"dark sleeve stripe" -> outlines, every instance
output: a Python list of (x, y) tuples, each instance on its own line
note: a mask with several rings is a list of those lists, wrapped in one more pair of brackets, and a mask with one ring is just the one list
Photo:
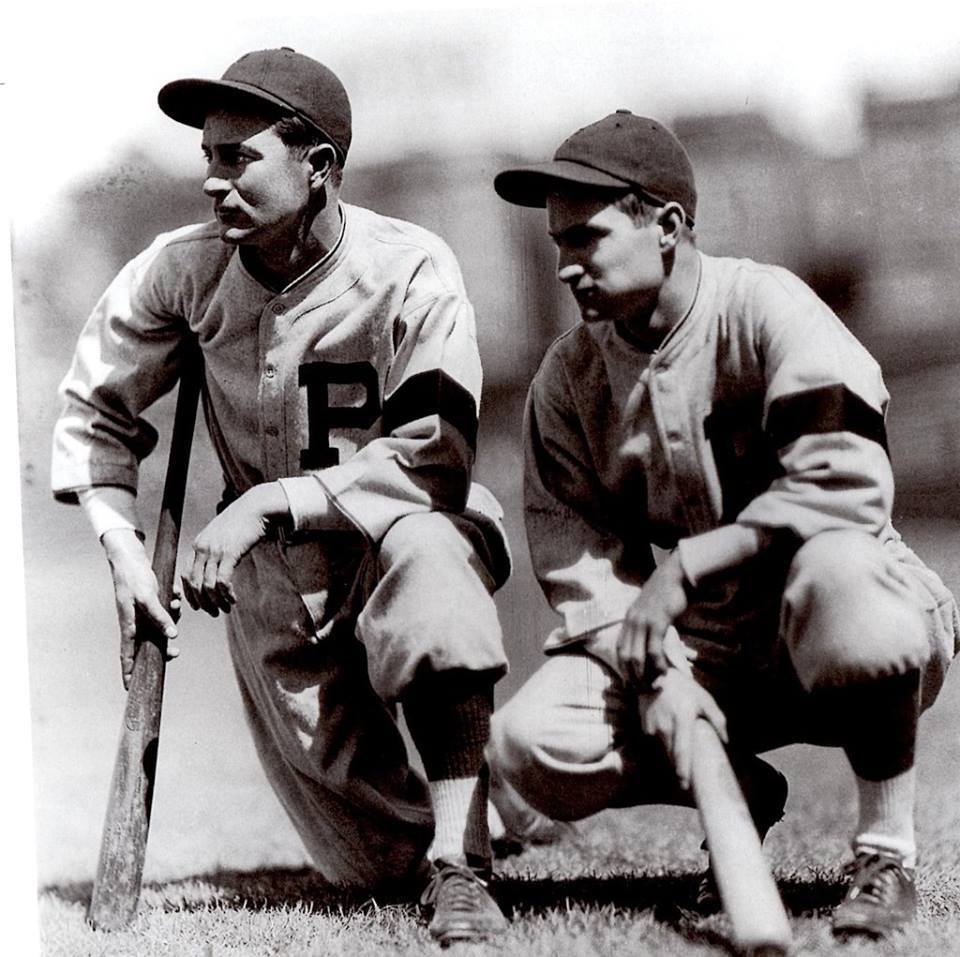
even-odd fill
[(771, 405), (768, 413), (766, 431), (776, 449), (781, 450), (803, 435), (821, 434), (847, 431), (877, 443), (888, 453), (887, 439), (883, 415), (843, 385), (838, 384), (795, 393), (778, 398)]
[(403, 382), (384, 402), (382, 416), (383, 432), (388, 434), (405, 424), (427, 416), (438, 415), (459, 431), (472, 449), (476, 448), (478, 425), (478, 416), (476, 403), (472, 395), (459, 384), (439, 369), (418, 374)]

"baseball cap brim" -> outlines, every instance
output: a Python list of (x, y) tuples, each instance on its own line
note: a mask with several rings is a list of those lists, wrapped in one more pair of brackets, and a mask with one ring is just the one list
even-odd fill
[(519, 167), (503, 171), (494, 178), (494, 188), (500, 197), (513, 204), (529, 207), (545, 207), (548, 195), (570, 184), (601, 189), (622, 190), (632, 186), (629, 182), (583, 164), (567, 160), (554, 160), (549, 162)]
[(209, 113), (218, 109), (239, 107), (252, 108), (268, 106), (294, 115), (298, 112), (281, 99), (255, 87), (237, 81), (200, 79), (181, 79), (166, 84), (158, 93), (158, 103), (162, 111), (176, 121), (195, 128), (202, 129)]

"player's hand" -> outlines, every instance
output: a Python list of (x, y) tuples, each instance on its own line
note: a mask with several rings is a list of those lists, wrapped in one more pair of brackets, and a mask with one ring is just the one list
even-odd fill
[(121, 636), (120, 660), (124, 688), (128, 689), (133, 669), (138, 614), (154, 625), (168, 639), (167, 658), (175, 658), (180, 651), (175, 643), (178, 634), (176, 625), (180, 612), (180, 596), (175, 592), (169, 613), (160, 600), (158, 583), (143, 544), (132, 529), (113, 529), (104, 533), (101, 540), (112, 572), (116, 604)]
[(235, 567), (251, 548), (267, 536), (274, 521), (288, 512), (286, 496), (279, 484), (272, 482), (255, 486), (242, 495), (211, 521), (193, 542), (194, 556), (190, 572), (182, 578), (185, 598), (193, 609), (202, 610), (215, 617), (222, 611), (228, 612), (237, 601), (232, 582)]
[(694, 726), (698, 718), (704, 718), (713, 726), (722, 742), (728, 743), (726, 718), (711, 694), (691, 676), (675, 668), (671, 668), (656, 680), (654, 691), (640, 696), (641, 719), (643, 730), (648, 734), (656, 736), (664, 746), (674, 766), (679, 784), (686, 791), (690, 785), (693, 758)]
[(675, 550), (664, 562), (655, 569), (626, 613), (617, 645), (617, 658), (621, 673), (628, 681), (645, 688), (657, 676), (665, 673), (670, 665), (664, 651), (664, 641), (668, 630), (679, 616), (687, 609), (689, 602), (688, 587), (679, 558)]

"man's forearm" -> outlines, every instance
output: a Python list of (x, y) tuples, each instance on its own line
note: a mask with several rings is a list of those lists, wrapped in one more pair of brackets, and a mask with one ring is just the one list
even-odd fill
[(690, 585), (696, 587), (704, 578), (742, 564), (762, 551), (770, 541), (770, 535), (763, 530), (734, 523), (679, 541), (678, 554), (685, 578)]
[(345, 530), (356, 528), (353, 522), (334, 504), (321, 483), (312, 475), (280, 478), (277, 482), (267, 483), (254, 489), (264, 489), (264, 505), (274, 510), (277, 521), (288, 523), (292, 531), (312, 531)]
[(144, 537), (136, 506), (136, 496), (130, 489), (119, 486), (93, 486), (77, 492), (78, 498), (98, 538), (102, 541), (105, 533), (114, 529), (125, 529), (134, 531), (140, 539)]

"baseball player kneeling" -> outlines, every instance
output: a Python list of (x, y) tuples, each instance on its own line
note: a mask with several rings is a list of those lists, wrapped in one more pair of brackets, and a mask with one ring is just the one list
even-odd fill
[[(699, 253), (693, 231), (697, 199), (692, 168), (681, 143), (655, 120), (619, 111), (571, 135), (550, 162), (503, 171), (494, 182), (500, 196), (517, 205), (546, 207), (550, 234), (559, 252), (558, 277), (575, 296), (583, 321), (552, 344), (531, 386), (526, 417), (525, 507), (529, 544), (539, 582), (564, 623), (547, 640), (548, 660), (494, 719), (490, 764), (535, 807), (554, 818), (574, 820), (609, 807), (658, 802), (688, 803), (692, 726), (698, 716), (709, 720), (726, 741), (760, 834), (782, 816), (787, 782), (756, 754), (795, 741), (842, 747), (856, 776), (859, 805), (849, 892), (833, 916), (835, 932), (884, 935), (915, 916), (914, 751), (918, 714), (934, 700), (958, 644), (956, 601), (890, 525), (893, 484), (883, 425), (888, 398), (876, 362), (807, 286), (784, 268)], [(651, 544), (666, 552), (656, 565)]]
[[(172, 119), (200, 129), (215, 220), (162, 235), (118, 274), (88, 320), (62, 389), (66, 404), (54, 436), (53, 487), (60, 500), (84, 503), (112, 567), (121, 631), (123, 678), (131, 674), (135, 614), (146, 614), (175, 639), (176, 625), (160, 604), (135, 510), (138, 462), (157, 442), (141, 413), (174, 385), (189, 351), (198, 345), (204, 362), (204, 414), (227, 488), (222, 510), (195, 539), (193, 564), (182, 578), (189, 605), (227, 618), (228, 641), (249, 723), (264, 770), (322, 874), (332, 882), (366, 886), (431, 877), (423, 902), (432, 910), (431, 933), (443, 942), (474, 939), (504, 930), (505, 919), (488, 892), (487, 774), (483, 764), (494, 684), (507, 668), (492, 594), (510, 572), (497, 501), (472, 481), (481, 375), (473, 314), (455, 257), (441, 239), (418, 227), (339, 202), (341, 177), (351, 138), (351, 107), (338, 77), (317, 61), (285, 48), (248, 53), (216, 80), (179, 79), (160, 90), (159, 105)], [(429, 781), (411, 770), (394, 714), (400, 702)]]

